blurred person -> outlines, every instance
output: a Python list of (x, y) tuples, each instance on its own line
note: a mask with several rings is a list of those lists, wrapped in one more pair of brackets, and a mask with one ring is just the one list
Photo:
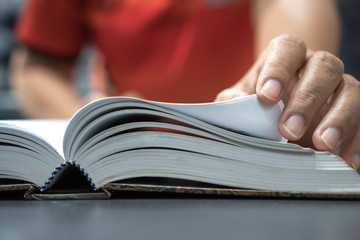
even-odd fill
[[(352, 76), (344, 74), (344, 64), (336, 57), (339, 43), (339, 19), (334, 0), (257, 0), (249, 1), (227, 0), (55, 0), (29, 0), (26, 4), (17, 29), (17, 37), (23, 47), (14, 54), (14, 86), (19, 94), (19, 102), (29, 117), (69, 117), (87, 102), (77, 95), (69, 79), (73, 71), (74, 60), (82, 46), (88, 42), (94, 43), (102, 54), (108, 80), (111, 84), (111, 94), (136, 96), (152, 100), (178, 102), (199, 102), (210, 101), (217, 95), (216, 100), (221, 101), (256, 93), (262, 101), (272, 104), (284, 99), (285, 108), (279, 120), (279, 130), (285, 138), (305, 146), (321, 150), (334, 151), (342, 144), (340, 155), (356, 170), (360, 165), (360, 138), (359, 123), (360, 113), (358, 109), (360, 98), (359, 83)], [(99, 96), (105, 96), (109, 94), (104, 87)], [(100, 82), (105, 77), (94, 80)]]

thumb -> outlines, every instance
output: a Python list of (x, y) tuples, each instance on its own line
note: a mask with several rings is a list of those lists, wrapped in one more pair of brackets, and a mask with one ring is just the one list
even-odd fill
[(216, 102), (221, 101), (231, 100), (232, 99), (244, 97), (250, 95), (249, 93), (237, 88), (236, 88), (232, 87), (234, 88), (229, 88), (225, 89), (218, 94), (215, 99)]

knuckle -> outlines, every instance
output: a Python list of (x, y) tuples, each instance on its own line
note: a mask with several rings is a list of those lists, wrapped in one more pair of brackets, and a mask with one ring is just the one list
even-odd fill
[(285, 64), (281, 61), (274, 60), (273, 58), (266, 63), (267, 67), (266, 69), (268, 75), (273, 75), (275, 71), (276, 76), (284, 76), (288, 77), (290, 76), (290, 72), (291, 70), (289, 65), (287, 64)]
[(358, 107), (360, 103), (360, 82), (358, 81), (353, 77), (347, 74), (345, 74), (343, 78), (344, 86), (344, 99), (345, 103), (343, 105), (348, 107), (345, 108), (351, 110), (351, 116), (355, 116), (356, 120), (359, 120), (360, 116), (360, 112), (358, 109)]
[(320, 67), (325, 67), (330, 73), (335, 74), (338, 76), (339, 76), (343, 75), (344, 71), (344, 65), (342, 61), (338, 58), (332, 54), (326, 51), (318, 51), (314, 53), (312, 57), (314, 61), (314, 64)]
[(320, 89), (314, 89), (310, 90), (306, 90), (298, 91), (295, 96), (295, 102), (296, 102), (300, 105), (302, 109), (308, 111), (312, 113), (317, 111), (322, 103), (321, 93)]
[(304, 41), (297, 37), (289, 34), (283, 34), (273, 39), (272, 42), (273, 46), (279, 46), (288, 45), (304, 51), (305, 53), (306, 49), (306, 45)]

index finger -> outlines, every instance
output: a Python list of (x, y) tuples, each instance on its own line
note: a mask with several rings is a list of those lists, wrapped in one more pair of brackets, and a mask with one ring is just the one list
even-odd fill
[(264, 62), (259, 75), (257, 84), (256, 91), (260, 99), (261, 100), (268, 103), (275, 103), (281, 99), (283, 95), (287, 90), (292, 78), (302, 66), (306, 59), (306, 46), (304, 42), (298, 38), (290, 35), (282, 35), (274, 39), (273, 39), (269, 47), (268, 54)]

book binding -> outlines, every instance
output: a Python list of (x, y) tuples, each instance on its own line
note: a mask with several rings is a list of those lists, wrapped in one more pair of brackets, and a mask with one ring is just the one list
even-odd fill
[(65, 167), (70, 166), (70, 165), (75, 167), (79, 169), (81, 173), (85, 176), (92, 188), (93, 188), (95, 192), (97, 189), (92, 179), (89, 175), (87, 171), (77, 162), (73, 160), (67, 160), (62, 163), (57, 167), (55, 169), (45, 183), (40, 187), (40, 191), (44, 191), (46, 189), (53, 183), (54, 179), (58, 176), (61, 171), (65, 169)]

